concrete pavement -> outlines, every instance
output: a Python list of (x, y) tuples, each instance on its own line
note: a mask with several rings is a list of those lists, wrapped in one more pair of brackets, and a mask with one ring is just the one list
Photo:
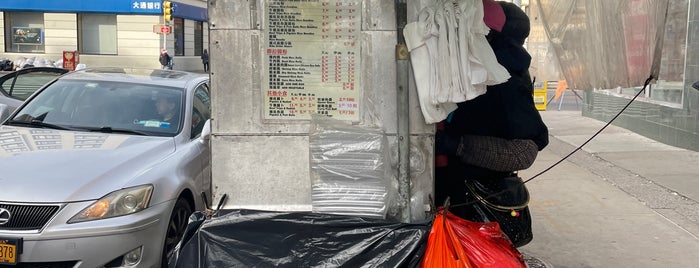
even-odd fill
[[(528, 245), (521, 248), (522, 252), (541, 259), (558, 268), (577, 267), (682, 267), (699, 268), (699, 158), (699, 153), (670, 146), (654, 141), (619, 127), (610, 126), (579, 151), (555, 167), (527, 184), (531, 194), (530, 206), (533, 216), (534, 240)], [(520, 172), (520, 176), (526, 180), (555, 163), (571, 152), (604, 126), (605, 122), (581, 116), (580, 111), (558, 111), (554, 109), (541, 113), (550, 130), (550, 145), (541, 152), (534, 165), (530, 169)]]

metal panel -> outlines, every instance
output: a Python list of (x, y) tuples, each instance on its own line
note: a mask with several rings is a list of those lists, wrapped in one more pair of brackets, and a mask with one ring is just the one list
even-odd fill
[(362, 30), (377, 31), (396, 31), (396, 23), (394, 5), (394, 1), (378, 0), (365, 0), (363, 3), (363, 8), (362, 17), (363, 23)]
[(309, 141), (307, 136), (294, 137), (290, 136), (214, 136), (212, 140), (212, 170), (215, 198), (219, 198), (224, 193), (228, 194), (227, 208), (243, 208), (274, 210), (310, 210), (311, 203), (309, 165)]
[(255, 21), (259, 12), (256, 7), (259, 6), (258, 2), (263, 0), (208, 0), (208, 13), (210, 29), (252, 29), (256, 28)]
[[(420, 218), (420, 214), (424, 214), (425, 210), (429, 205), (429, 196), (434, 197), (434, 170), (433, 166), (434, 160), (434, 155), (433, 151), (434, 145), (434, 140), (433, 136), (427, 135), (412, 135), (410, 146), (410, 169), (412, 209), (411, 215), (413, 221), (418, 221), (426, 218)], [(391, 150), (392, 160), (391, 165), (394, 171), (397, 172), (397, 164), (398, 144), (395, 136), (389, 136), (388, 139), (391, 146)]]
[(288, 133), (307, 134), (309, 125), (307, 121), (262, 121), (262, 115), (261, 82), (263, 78), (261, 74), (266, 72), (262, 63), (262, 45), (263, 37), (260, 31), (254, 30), (211, 30), (210, 35), (211, 75), (213, 110), (214, 123), (212, 129), (214, 134), (259, 134)]
[[(309, 122), (294, 120), (262, 120), (261, 86), (266, 69), (263, 54), (264, 37), (260, 22), (263, 17), (264, 0), (251, 1), (231, 0), (209, 0), (211, 73), (213, 121), (212, 153), (214, 193), (217, 200), (224, 192), (230, 196), (226, 206), (276, 210), (310, 210), (309, 142), (308, 137)], [(396, 145), (397, 120), (396, 69), (395, 55), (396, 35), (393, 1), (375, 0), (364, 0), (363, 5), (363, 29), (360, 36), (361, 54), (361, 79), (362, 101), (360, 125), (380, 128), (389, 134), (389, 141)], [(411, 179), (413, 197), (427, 202), (427, 195), (433, 194), (433, 125), (425, 125), (420, 111), (414, 84), (410, 84)], [(414, 3), (409, 0), (409, 9), (415, 10)]]
[[(213, 177), (226, 179), (214, 179), (214, 195), (217, 200), (223, 193), (228, 194), (228, 201), (225, 208), (244, 208), (274, 210), (311, 210), (308, 136), (214, 136), (212, 140), (213, 168)], [(432, 164), (434, 160), (432, 150), (434, 142), (432, 136), (411, 136), (411, 196), (417, 201), (418, 205), (413, 204), (413, 211), (418, 210), (428, 205), (428, 195), (432, 195), (434, 186), (433, 177), (434, 170)], [(397, 144), (395, 136), (388, 136), (394, 156), (397, 152)], [(392, 167), (396, 168), (397, 164), (393, 158)], [(415, 218), (420, 213), (412, 213)]]
[[(396, 31), (365, 31), (361, 33), (362, 56), (362, 71), (363, 108), (362, 125), (381, 127), (387, 133), (393, 134), (397, 133), (397, 101), (395, 53), (396, 37)], [(420, 109), (417, 97), (417, 90), (411, 77), (410, 92), (410, 133), (415, 134), (434, 134), (434, 125), (426, 125)]]

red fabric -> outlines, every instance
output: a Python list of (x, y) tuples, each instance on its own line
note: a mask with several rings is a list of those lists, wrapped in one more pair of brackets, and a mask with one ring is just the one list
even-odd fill
[(442, 121), (437, 123), (436, 124), (436, 131), (443, 131), (445, 129), (445, 125), (444, 121)]
[(497, 3), (493, 0), (482, 0), (484, 8), (484, 17), (483, 19), (486, 25), (491, 29), (501, 32), (505, 24), (506, 18), (503, 8)]
[(441, 155), (441, 154), (435, 156), (435, 167), (444, 167), (448, 166), (448, 156), (446, 155)]

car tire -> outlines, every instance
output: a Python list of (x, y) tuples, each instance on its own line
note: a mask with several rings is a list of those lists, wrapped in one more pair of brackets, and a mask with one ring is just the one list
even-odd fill
[(162, 258), (162, 268), (168, 267), (168, 259), (174, 249), (181, 239), (187, 227), (189, 217), (193, 212), (189, 202), (181, 196), (176, 202), (170, 217), (167, 227), (163, 249)]

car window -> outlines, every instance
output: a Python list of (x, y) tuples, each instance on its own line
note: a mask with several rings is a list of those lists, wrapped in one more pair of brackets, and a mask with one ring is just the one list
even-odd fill
[(1, 82), (0, 86), (6, 95), (19, 100), (25, 100), (38, 89), (58, 76), (63, 74), (59, 72), (45, 71), (33, 71), (29, 72), (22, 72), (11, 78), (0, 82)]
[(196, 88), (194, 92), (192, 115), (192, 131), (191, 138), (194, 138), (200, 135), (203, 129), (205, 122), (209, 119), (211, 115), (210, 110), (210, 97), (208, 92), (208, 88), (206, 84), (202, 84)]
[(104, 130), (118, 132), (130, 131), (160, 136), (173, 136), (180, 132), (183, 106), (184, 102), (184, 94), (182, 89), (155, 85), (140, 84), (124, 82), (89, 81), (79, 80), (58, 80), (29, 101), (15, 116), (12, 120), (24, 122), (40, 121), (45, 123), (67, 127), (79, 130), (94, 131)]

